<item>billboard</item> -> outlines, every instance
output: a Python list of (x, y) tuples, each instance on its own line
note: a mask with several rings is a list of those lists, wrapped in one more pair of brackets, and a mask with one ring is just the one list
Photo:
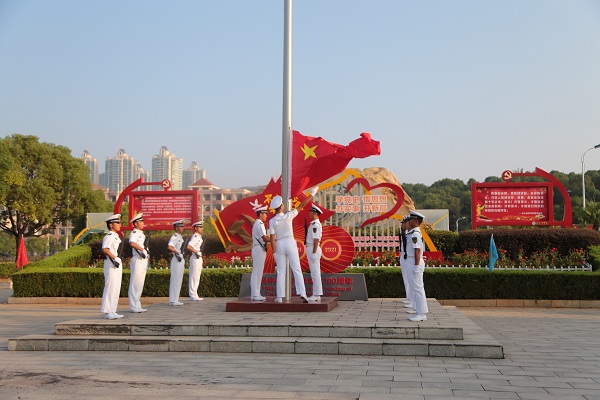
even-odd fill
[[(535, 172), (518, 173), (510, 171), (504, 171), (502, 175), (504, 182), (472, 183), (472, 219), (473, 229), (482, 226), (572, 226), (572, 212), (570, 199), (564, 186), (554, 177), (541, 169), (536, 168)], [(554, 218), (554, 191), (555, 187), (563, 197), (565, 206), (563, 220), (558, 222)], [(518, 176), (531, 177), (541, 177), (549, 182), (511, 182), (513, 178)]]

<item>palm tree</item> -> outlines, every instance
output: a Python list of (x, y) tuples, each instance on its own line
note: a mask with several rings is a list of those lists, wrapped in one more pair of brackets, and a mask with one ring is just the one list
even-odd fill
[(586, 208), (578, 210), (578, 215), (579, 219), (585, 223), (589, 224), (591, 223), (594, 230), (599, 230), (600, 226), (600, 203), (592, 201), (586, 204)]

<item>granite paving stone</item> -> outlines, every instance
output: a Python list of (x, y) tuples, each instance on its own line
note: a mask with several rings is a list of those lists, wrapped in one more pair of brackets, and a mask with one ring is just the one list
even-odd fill
[[(48, 400), (72, 398), (161, 400), (168, 397), (218, 399), (270, 398), (293, 399), (452, 399), (471, 398), (504, 399), (600, 399), (600, 312), (593, 308), (562, 308), (442, 307), (449, 314), (461, 315), (502, 345), (505, 359), (485, 359), (388, 355), (372, 355), (306, 354), (162, 352), (77, 351), (55, 352), (8, 351), (8, 338), (53, 332), (54, 324), (65, 321), (101, 319), (98, 305), (55, 304), (0, 304), (0, 399), (5, 400)], [(187, 304), (181, 307), (188, 319), (201, 321), (205, 314), (217, 315), (221, 299), (209, 299), (201, 304)], [(355, 308), (351, 317), (357, 322), (361, 314), (376, 308), (390, 314), (400, 299), (373, 299), (373, 304), (354, 303), (337, 307)], [(303, 316), (269, 318), (261, 314), (260, 323), (303, 323)], [(151, 304), (147, 314), (169, 312), (173, 309), (162, 304)], [(232, 326), (241, 321), (239, 317), (224, 315), (219, 322)], [(125, 319), (142, 322), (151, 316), (126, 314)], [(253, 378), (277, 383), (271, 385), (253, 384)], [(351, 319), (332, 314), (330, 322)], [(165, 318), (165, 322), (173, 325), (175, 321)], [(397, 321), (397, 326), (402, 327), (405, 321)], [(465, 337), (471, 328), (466, 324)], [(384, 393), (370, 393), (371, 389)]]

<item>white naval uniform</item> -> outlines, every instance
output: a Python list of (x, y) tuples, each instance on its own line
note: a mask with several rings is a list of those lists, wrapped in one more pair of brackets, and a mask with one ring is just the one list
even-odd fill
[[(399, 253), (400, 265), (402, 273), (403, 281), (405, 287), (406, 299), (411, 302), (409, 304), (414, 306), (413, 299), (412, 289), (410, 285), (412, 272), (412, 266), (408, 266), (408, 257), (405, 246), (402, 240), (402, 236), (400, 236), (400, 249), (401, 249)], [(404, 255), (407, 255), (407, 258), (405, 259)], [(405, 231), (406, 236), (408, 231)], [(408, 243), (408, 238), (406, 238), (406, 239)], [(414, 255), (414, 249), (413, 251), (413, 257)]]
[[(128, 294), (129, 304), (131, 311), (137, 311), (142, 309), (140, 300), (142, 293), (147, 269), (148, 263), (148, 253), (144, 250), (139, 252), (145, 256), (145, 258), (140, 255), (137, 250), (132, 247), (132, 257), (130, 263), (130, 280)], [(129, 236), (129, 242), (134, 243), (143, 248), (146, 236), (141, 229), (133, 229)]]
[[(108, 314), (117, 312), (118, 303), (120, 294), (123, 267), (122, 265), (118, 268), (115, 266), (108, 256), (107, 256), (104, 262), (104, 269), (105, 285), (102, 298), (101, 307), (101, 312)], [(103, 249), (108, 248), (111, 253), (116, 257), (118, 254), (118, 248), (121, 240), (119, 236), (116, 232), (111, 231), (103, 238), (102, 245)]]
[(269, 233), (276, 236), (276, 249), (275, 258), (277, 265), (277, 282), (276, 286), (277, 298), (285, 298), (285, 289), (287, 261), (289, 261), (295, 282), (296, 294), (300, 296), (306, 297), (306, 293), (300, 264), (297, 244), (294, 238), (292, 221), (298, 214), (298, 210), (294, 209), (286, 213), (280, 213), (276, 215), (270, 220), (269, 227)]
[(263, 221), (259, 219), (257, 219), (254, 224), (252, 230), (253, 243), (252, 250), (252, 271), (250, 279), (250, 284), (251, 298), (261, 297), (261, 284), (266, 256), (265, 244), (262, 237), (266, 235), (266, 230)]
[(323, 293), (321, 277), (320, 262), (322, 254), (322, 250), (320, 245), (318, 246), (316, 252), (313, 253), (314, 249), (314, 240), (318, 239), (320, 244), (322, 237), (322, 225), (319, 219), (312, 220), (308, 228), (306, 240), (306, 253), (309, 264), (313, 285), (312, 296), (322, 296)]
[[(180, 254), (181, 261), (178, 261), (174, 255), (170, 262), (170, 275), (169, 298), (170, 303), (178, 303), (181, 289), (185, 266), (185, 261), (184, 254)], [(176, 233), (171, 236), (167, 246), (171, 246), (179, 252), (184, 241), (182, 236), (178, 233)]]
[(202, 254), (200, 250), (202, 246), (203, 240), (202, 236), (195, 232), (188, 243), (196, 252), (197, 250), (198, 254), (192, 253), (190, 257), (189, 282), (189, 294), (190, 300), (201, 300), (197, 292), (199, 286), (200, 278), (203, 267), (203, 261)]
[[(409, 273), (409, 277), (411, 277), (409, 285), (412, 287), (413, 298), (412, 300), (417, 314), (424, 314), (428, 313), (428, 307), (427, 305), (423, 279), (423, 275), (425, 263), (423, 258), (424, 246), (422, 235), (419, 227), (415, 227), (407, 233), (407, 268), (410, 272), (412, 268), (412, 274)], [(421, 249), (421, 257), (419, 265), (415, 265), (415, 260), (414, 253), (417, 248)]]

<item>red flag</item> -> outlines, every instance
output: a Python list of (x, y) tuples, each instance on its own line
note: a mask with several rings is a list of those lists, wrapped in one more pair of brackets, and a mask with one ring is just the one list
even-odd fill
[(353, 158), (365, 158), (372, 155), (379, 155), (381, 151), (379, 142), (372, 139), (369, 133), (361, 133), (360, 138), (353, 141), (347, 146), (329, 142), (320, 137), (312, 137), (304, 136), (297, 131), (293, 131), (292, 135), (291, 190), (290, 197), (293, 198), (306, 189), (316, 185), (342, 172)]
[(19, 244), (18, 249), (16, 263), (17, 268), (21, 268), (28, 264), (28, 259), (26, 249), (25, 242), (23, 237), (21, 237), (21, 240)]

